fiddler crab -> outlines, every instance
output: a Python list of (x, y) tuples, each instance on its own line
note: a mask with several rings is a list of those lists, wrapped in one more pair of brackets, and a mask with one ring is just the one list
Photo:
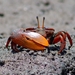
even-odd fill
[(38, 27), (34, 28), (19, 29), (19, 30), (14, 31), (8, 39), (6, 45), (6, 49), (8, 46), (10, 42), (11, 44), (11, 48), (12, 50), (17, 52), (20, 51), (17, 47), (17, 46), (21, 46), (21, 47), (30, 49), (36, 51), (44, 51), (47, 47), (48, 49), (49, 45), (58, 43), (59, 41), (61, 45), (60, 46), (60, 51), (59, 49), (58, 54), (62, 53), (62, 52), (64, 49), (66, 45), (66, 37), (67, 37), (70, 43), (69, 50), (73, 44), (71, 37), (72, 36), (68, 35), (70, 34), (64, 31), (60, 31), (56, 33), (53, 33), (56, 31), (52, 28), (48, 28), (44, 27), (44, 23), (45, 17), (43, 17), (43, 22), (41, 27), (40, 28), (39, 19), (37, 15), (36, 19), (37, 17)]

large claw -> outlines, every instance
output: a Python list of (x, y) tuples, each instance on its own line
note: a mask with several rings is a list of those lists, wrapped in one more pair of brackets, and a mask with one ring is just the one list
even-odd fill
[(7, 48), (9, 44), (11, 41), (11, 48), (16, 51), (17, 51), (19, 50), (15, 47), (18, 45), (23, 47), (24, 48), (28, 48), (33, 50), (37, 50), (35, 51), (40, 50), (44, 50), (47, 46), (48, 48), (49, 44), (47, 40), (45, 39), (47, 38), (45, 38), (41, 35), (39, 33), (33, 32), (24, 32), (20, 31), (18, 32), (12, 33), (14, 34), (10, 36), (6, 44), (6, 46)]
[(45, 38), (41, 35), (39, 33), (33, 32), (26, 32), (24, 33), (26, 37), (30, 39), (39, 44), (44, 46), (48, 46), (49, 44), (46, 38)]

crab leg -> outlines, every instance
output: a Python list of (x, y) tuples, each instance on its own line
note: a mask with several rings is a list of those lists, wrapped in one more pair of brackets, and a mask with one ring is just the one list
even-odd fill
[(11, 49), (17, 52), (18, 52), (20, 51), (16, 48), (16, 44), (12, 42), (11, 43)]
[(66, 34), (68, 39), (70, 43), (69, 50), (70, 48), (73, 44), (72, 40), (70, 36), (66, 31), (65, 34)]
[(11, 49), (13, 49), (13, 42), (11, 42)]
[(24, 30), (25, 31), (23, 32), (28, 31), (36, 32), (35, 28), (26, 28), (28, 29)]
[(58, 42), (61, 42), (61, 46), (59, 51), (58, 54), (60, 54), (65, 47), (66, 44), (63, 37), (60, 35), (59, 35), (55, 37), (52, 44), (54, 44)]
[(11, 40), (11, 37), (8, 38), (5, 48), (6, 47), (7, 48)]
[(63, 31), (59, 31), (61, 32), (58, 32), (55, 36), (61, 35), (64, 39), (66, 42), (66, 36), (64, 32)]
[(13, 48), (13, 50), (18, 52), (19, 51), (16, 47), (16, 45), (12, 42), (11, 41), (11, 38), (10, 36), (8, 39), (5, 47), (7, 48), (9, 44), (11, 42), (11, 48), (12, 50)]
[(66, 43), (66, 37), (67, 37), (70, 43), (69, 50), (70, 48), (73, 44), (72, 40), (70, 36), (67, 32), (63, 31), (61, 31), (57, 33), (56, 36), (60, 34), (61, 35), (62, 35)]

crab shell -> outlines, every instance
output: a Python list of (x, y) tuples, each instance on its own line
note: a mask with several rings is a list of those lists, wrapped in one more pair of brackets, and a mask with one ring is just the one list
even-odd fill
[(32, 32), (28, 32), (30, 31), (26, 32), (18, 31), (20, 32), (16, 32), (11, 35), (11, 38), (12, 42), (16, 44), (17, 45), (18, 43), (18, 45), (23, 47), (26, 48), (34, 50), (38, 51), (36, 50), (44, 50), (47, 46), (48, 48), (49, 44), (46, 38), (39, 34), (40, 33)]

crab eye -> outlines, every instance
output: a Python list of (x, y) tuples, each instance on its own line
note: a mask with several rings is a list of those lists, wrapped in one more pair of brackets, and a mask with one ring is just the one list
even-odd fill
[(22, 31), (25, 32), (25, 30)]
[(27, 40), (31, 40), (27, 37), (26, 38)]

